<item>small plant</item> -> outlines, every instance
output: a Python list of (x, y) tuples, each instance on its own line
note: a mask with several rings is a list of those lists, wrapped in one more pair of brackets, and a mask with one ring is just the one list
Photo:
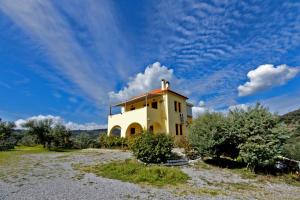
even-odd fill
[(132, 147), (133, 154), (135, 155), (137, 159), (139, 159), (144, 162), (149, 163), (161, 163), (165, 162), (172, 157), (172, 149), (174, 145), (173, 140), (170, 136), (167, 135), (162, 133), (158, 134), (154, 134), (150, 132), (145, 132), (139, 136), (135, 139), (133, 144)]

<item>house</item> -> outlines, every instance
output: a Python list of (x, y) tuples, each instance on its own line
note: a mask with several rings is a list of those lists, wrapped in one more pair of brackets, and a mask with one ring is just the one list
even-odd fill
[(108, 135), (119, 135), (122, 137), (129, 137), (140, 133), (144, 130), (148, 130), (154, 133), (165, 133), (174, 136), (176, 140), (186, 136), (188, 130), (187, 128), (192, 119), (192, 107), (193, 105), (187, 102), (187, 97), (176, 92), (170, 89), (170, 83), (163, 79), (161, 82), (161, 88), (150, 91), (149, 92), (132, 98), (113, 106), (121, 107), (121, 113), (117, 114), (111, 114), (111, 108), (108, 118)]

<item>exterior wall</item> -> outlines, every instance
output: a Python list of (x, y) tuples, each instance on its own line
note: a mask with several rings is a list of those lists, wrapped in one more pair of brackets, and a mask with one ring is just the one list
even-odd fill
[[(126, 111), (119, 114), (108, 116), (108, 133), (109, 135), (113, 127), (117, 126), (121, 127), (121, 137), (125, 137), (130, 135), (128, 131), (130, 126), (135, 127), (139, 132), (141, 128), (144, 129), (148, 129), (153, 128), (154, 134), (159, 133), (164, 133), (169, 134), (174, 137), (177, 141), (186, 136), (188, 131), (187, 126), (192, 120), (191, 116), (187, 116), (187, 106), (186, 99), (171, 92), (166, 91), (160, 96), (153, 97), (147, 99), (148, 106), (146, 106), (146, 99), (138, 102), (126, 104), (122, 110)], [(181, 103), (181, 112), (184, 117), (184, 123), (181, 123), (179, 110), (176, 112), (174, 108), (174, 101)], [(175, 124), (182, 124), (182, 130), (183, 134), (181, 136), (180, 133), (176, 136), (176, 131)], [(150, 104), (154, 101), (158, 102), (157, 103), (157, 109), (152, 108)], [(133, 107), (135, 107), (135, 110), (129, 110)]]
[(144, 129), (146, 129), (147, 125), (147, 121), (146, 114), (147, 110), (145, 106), (144, 108), (142, 108), (126, 112), (114, 115), (109, 115), (108, 118), (108, 135), (110, 135), (110, 133), (113, 127), (118, 126), (122, 127), (121, 128), (121, 137), (126, 137), (126, 131), (129, 126), (134, 123), (138, 123)]
[[(187, 130), (188, 132), (187, 125), (187, 114), (186, 99), (170, 92), (167, 93), (168, 99), (167, 97), (168, 111), (168, 120), (169, 134), (173, 136), (175, 139), (177, 141), (187, 136)], [(183, 114), (184, 118), (184, 123), (181, 123), (180, 117), (180, 113), (177, 108), (177, 111), (175, 111), (174, 105), (174, 101), (181, 103), (181, 113)], [(177, 135), (176, 134), (176, 124), (182, 124), (182, 130), (183, 134), (181, 136), (180, 133)]]

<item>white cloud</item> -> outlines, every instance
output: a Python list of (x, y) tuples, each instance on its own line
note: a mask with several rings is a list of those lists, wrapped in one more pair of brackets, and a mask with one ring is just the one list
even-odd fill
[(136, 74), (133, 78), (131, 78), (126, 87), (121, 90), (117, 92), (112, 92), (114, 91), (109, 92), (109, 95), (112, 102), (122, 101), (136, 95), (147, 92), (148, 91), (155, 88), (159, 88), (161, 83), (161, 79), (165, 79), (169, 81), (170, 81), (171, 87), (179, 82), (179, 80), (174, 76), (173, 69), (169, 69), (165, 66), (161, 65), (158, 61), (146, 67), (144, 73), (140, 73)]
[(28, 121), (31, 120), (38, 120), (36, 121), (42, 120), (49, 119), (53, 120), (53, 123), (56, 124), (60, 123), (65, 125), (68, 129), (73, 130), (91, 130), (98, 129), (107, 128), (107, 125), (103, 125), (94, 123), (88, 123), (80, 124), (70, 121), (66, 122), (64, 119), (59, 116), (47, 115), (36, 115), (38, 116), (34, 116), (24, 119), (19, 119), (15, 121), (16, 127), (16, 129), (23, 129), (22, 125)]
[(243, 110), (247, 110), (249, 106), (250, 105), (244, 104), (239, 104), (235, 105), (229, 106), (229, 108), (227, 109), (232, 110), (238, 109), (241, 110), (239, 109)]
[(259, 66), (254, 70), (249, 71), (247, 75), (247, 77), (251, 80), (242, 85), (241, 84), (238, 88), (239, 96), (245, 96), (253, 94), (260, 91), (265, 90), (272, 87), (285, 84), (287, 81), (295, 77), (299, 71), (299, 69), (297, 68), (288, 67), (288, 66), (284, 64), (284, 65), (275, 66), (271, 64), (265, 64)]
[(208, 112), (212, 112), (215, 110), (207, 108), (204, 101), (200, 101), (197, 106), (193, 106), (192, 108), (192, 112), (193, 118), (196, 118)]
[[(31, 40), (30, 42), (37, 46), (36, 51), (47, 57), (52, 64), (48, 67), (34, 66), (33, 69), (63, 89), (70, 93), (79, 94), (83, 97), (93, 101), (96, 105), (107, 103), (107, 92), (111, 90), (116, 82), (112, 82), (111, 76), (117, 75), (120, 80), (128, 75), (131, 69), (123, 70), (123, 66), (129, 66), (132, 64), (128, 55), (128, 46), (126, 37), (118, 24), (118, 13), (114, 8), (114, 4), (109, 1), (100, 1), (89, 0), (84, 3), (73, 2), (71, 5), (68, 1), (59, 1), (60, 9), (54, 2), (38, 0), (20, 0), (16, 2), (5, 0), (0, 3), (0, 11), (8, 16), (14, 24), (18, 26)], [(79, 30), (74, 27), (86, 27)], [(76, 22), (75, 26), (70, 21)], [(80, 42), (82, 39), (85, 43)], [(109, 80), (110, 84), (106, 84)]]

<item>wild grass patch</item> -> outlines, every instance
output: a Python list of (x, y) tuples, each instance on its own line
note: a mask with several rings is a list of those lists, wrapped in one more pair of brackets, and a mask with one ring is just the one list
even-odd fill
[(162, 166), (152, 165), (147, 166), (136, 161), (130, 160), (124, 161), (117, 161), (105, 164), (92, 165), (86, 166), (79, 165), (75, 165), (74, 168), (87, 173), (92, 173), (96, 175), (112, 179), (116, 179), (127, 182), (135, 183), (148, 184), (156, 186), (173, 185), (179, 184), (186, 183), (189, 178), (189, 176), (182, 172), (179, 168)]

